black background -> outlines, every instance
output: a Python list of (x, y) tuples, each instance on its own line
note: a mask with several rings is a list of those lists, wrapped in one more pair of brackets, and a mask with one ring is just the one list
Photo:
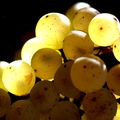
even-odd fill
[[(81, 1), (79, 0), (47, 0), (49, 1), (43, 0), (23, 0), (25, 1), (19, 0), (14, 1), (10, 0), (5, 0), (0, 4), (0, 8), (2, 8), (0, 18), (0, 37), (0, 61), (4, 60), (5, 61), (11, 62), (13, 58), (15, 51), (21, 48), (25, 41), (30, 38), (34, 36), (34, 32), (36, 24), (39, 18), (43, 15), (49, 12), (56, 12), (65, 13), (68, 8), (75, 3)], [(118, 19), (120, 19), (119, 0), (96, 0), (82, 0), (81, 2), (85, 2), (89, 3), (92, 7), (96, 8), (98, 11), (102, 12), (106, 12), (114, 14)]]

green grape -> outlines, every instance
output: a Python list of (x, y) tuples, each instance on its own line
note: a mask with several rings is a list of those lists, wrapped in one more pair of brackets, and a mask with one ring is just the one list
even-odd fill
[(89, 120), (86, 115), (85, 113), (81, 116), (81, 120)]
[(22, 100), (24, 99), (20, 100), (18, 100), (13, 103), (12, 104), (9, 109), (6, 115), (6, 120), (35, 120), (36, 116), (35, 117), (36, 113), (36, 112), (34, 108), (32, 102), (27, 99)]
[(4, 61), (0, 61), (0, 88), (4, 89), (2, 90), (8, 91), (5, 87), (2, 80), (2, 76), (4, 69), (10, 64), (8, 62)]
[(113, 41), (117, 40), (120, 36), (120, 24), (118, 19), (115, 15), (108, 13), (101, 13), (99, 14), (98, 14), (91, 20), (88, 28), (88, 32), (91, 39), (96, 45), (101, 46), (105, 46), (103, 47), (110, 46), (115, 42)]
[(112, 50), (113, 54), (117, 61), (118, 60), (120, 63), (120, 38), (118, 39), (114, 42), (112, 46)]
[(72, 21), (74, 16), (78, 10), (82, 9), (83, 8), (90, 7), (90, 4), (89, 4), (85, 2), (76, 2), (76, 3), (69, 7), (65, 13), (66, 16)]
[(35, 73), (32, 67), (27, 63), (21, 60), (17, 60), (13, 61), (8, 65), (4, 71), (2, 76), (2, 80), (4, 85), (8, 91), (9, 92), (17, 96), (22, 96), (26, 95), (30, 93), (30, 91), (34, 85), (35, 83)]
[(54, 82), (55, 86), (59, 93), (63, 95), (64, 96), (71, 98), (76, 98), (80, 97), (81, 93), (80, 91), (73, 86), (70, 75), (70, 70), (73, 63), (73, 61), (67, 61), (67, 62), (62, 64), (57, 70), (54, 77)]
[(78, 30), (84, 31), (84, 32), (88, 33), (88, 28), (89, 24), (92, 19), (93, 18), (98, 14), (100, 13), (98, 10), (92, 7), (88, 7), (81, 9), (77, 11), (73, 18), (72, 23), (73, 29)]
[(65, 55), (67, 59), (72, 59), (72, 60), (76, 59), (76, 58), (81, 56), (87, 53), (92, 53), (94, 48), (94, 44), (89, 37), (87, 33), (80, 31), (76, 30), (72, 30), (65, 38), (63, 42), (63, 50)]
[(120, 95), (120, 85), (119, 87), (120, 81), (120, 64), (117, 64), (115, 65), (111, 68), (110, 69), (108, 72), (107, 85), (108, 87), (114, 94), (119, 95)]
[(67, 101), (62, 101), (60, 102), (59, 102), (51, 109), (50, 113), (50, 117), (48, 117), (52, 120), (80, 120), (80, 117), (79, 110), (75, 104), (71, 102)]
[(66, 35), (70, 32), (71, 28), (71, 23), (68, 17), (65, 15), (61, 13), (55, 12), (50, 12), (52, 13), (48, 13), (42, 16), (38, 21), (35, 28), (35, 33), (36, 37), (40, 37), (44, 38), (44, 42), (49, 46), (53, 47), (55, 49), (61, 49), (62, 47), (63, 40)]
[(7, 112), (11, 104), (11, 99), (7, 91), (4, 90), (0, 88), (0, 118), (6, 115)]
[(120, 120), (120, 104), (118, 102), (117, 104), (117, 110), (116, 115), (115, 115), (113, 120)]
[(44, 48), (40, 49), (37, 51), (36, 52), (32, 57), (31, 61), (31, 65), (34, 70), (37, 77), (41, 79), (48, 79), (46, 80), (51, 79), (53, 79), (56, 71), (58, 68), (62, 63), (62, 57), (56, 50), (49, 48)]
[(32, 38), (27, 40), (23, 45), (21, 51), (21, 56), (22, 60), (30, 64), (31, 63), (31, 59), (34, 53), (38, 50), (42, 48), (48, 47), (44, 42), (43, 38), (38, 37), (40, 38), (34, 37)]
[(46, 112), (50, 110), (56, 103), (56, 101), (57, 103), (59, 99), (59, 95), (55, 88), (54, 84), (52, 84), (54, 83), (46, 80), (43, 81), (39, 81), (35, 84), (30, 93), (30, 99), (34, 105), (37, 111), (44, 112)]
[(108, 89), (104, 88), (103, 88), (99, 90), (94, 92), (88, 93), (87, 93), (83, 99), (82, 103), (84, 111), (85, 111), (86, 116), (88, 119), (89, 120), (113, 120), (114, 117), (116, 113), (117, 109), (117, 102), (114, 96)]
[(95, 58), (84, 56), (82, 57), (80, 57), (76, 59), (72, 65), (71, 70), (71, 79), (74, 86), (81, 91), (86, 93), (95, 91), (100, 89), (101, 88), (102, 88), (106, 81), (107, 77), (107, 69), (105, 64), (99, 60), (98, 60)]

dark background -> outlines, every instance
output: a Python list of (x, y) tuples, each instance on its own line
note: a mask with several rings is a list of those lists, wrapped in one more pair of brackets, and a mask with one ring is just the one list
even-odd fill
[[(0, 40), (0, 61), (4, 60), (5, 61), (11, 62), (13, 59), (14, 53), (19, 49), (20, 49), (26, 40), (34, 36), (35, 33), (34, 32), (36, 24), (39, 18), (43, 15), (49, 12), (56, 12), (65, 13), (68, 8), (75, 3), (81, 1), (79, 0), (47, 0), (49, 1), (43, 0), (23, 0), (25, 1), (19, 0), (13, 1), (9, 0), (5, 0), (0, 4), (0, 8), (2, 8), (0, 16)], [(103, 12), (108, 12), (113, 14), (120, 19), (119, 0), (95, 0), (82, 0), (81, 2), (85, 2), (89, 3), (92, 7), (96, 8), (98, 11)]]

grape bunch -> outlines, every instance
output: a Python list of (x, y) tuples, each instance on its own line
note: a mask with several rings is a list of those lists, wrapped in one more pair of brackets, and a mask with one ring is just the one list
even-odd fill
[[(65, 119), (74, 120), (116, 120), (120, 119), (120, 74), (120, 23), (118, 18), (114, 15), (110, 13), (102, 13), (98, 10), (89, 4), (85, 2), (77, 2), (67, 9), (66, 13), (51, 12), (41, 16), (36, 24), (35, 29), (35, 36), (25, 41), (20, 51), (20, 57), (14, 57), (13, 61), (9, 63), (6, 61), (0, 61), (0, 119), (9, 120), (67, 120)], [(112, 53), (116, 61), (116, 64), (110, 67), (108, 65), (104, 58), (108, 53)]]

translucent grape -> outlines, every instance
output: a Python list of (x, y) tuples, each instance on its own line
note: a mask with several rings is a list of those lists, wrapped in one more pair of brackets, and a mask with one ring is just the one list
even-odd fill
[(32, 57), (31, 61), (31, 65), (34, 70), (37, 77), (41, 79), (53, 79), (56, 71), (58, 68), (62, 63), (62, 57), (56, 50), (49, 48), (43, 48), (37, 51), (36, 52)]
[(91, 7), (89, 6), (91, 5), (86, 2), (78, 2), (69, 7), (65, 13), (66, 16), (72, 21), (74, 16), (78, 10), (83, 9), (81, 8)]
[(76, 105), (71, 102), (67, 101), (62, 101), (60, 102), (59, 102), (54, 106), (50, 112), (50, 117), (48, 117), (52, 120), (80, 120), (80, 117), (79, 110)]
[(71, 79), (72, 81), (74, 86), (81, 91), (82, 91), (86, 93), (95, 91), (100, 89), (101, 88), (102, 88), (106, 81), (107, 77), (107, 69), (105, 64), (102, 64), (104, 63), (100, 61), (91, 57), (84, 56), (82, 57), (78, 57), (74, 62), (72, 65), (71, 70)]
[(55, 86), (58, 91), (58, 92), (67, 97), (73, 98), (77, 98), (80, 97), (81, 93), (82, 94), (79, 90), (74, 87), (71, 80), (70, 73), (71, 67), (73, 63), (73, 61), (69, 61), (65, 63), (60, 66), (57, 70), (55, 74), (54, 81)]
[(40, 81), (35, 84), (30, 93), (30, 99), (34, 105), (37, 111), (43, 112), (47, 112), (48, 111), (56, 104), (57, 101), (58, 103), (59, 98), (59, 94), (57, 92), (53, 83), (54, 82), (51, 82), (46, 80), (44, 81)]
[(68, 17), (65, 15), (61, 13), (55, 12), (50, 12), (52, 13), (48, 13), (42, 16), (38, 21), (36, 25), (35, 32), (36, 37), (40, 37), (44, 38), (44, 42), (49, 46), (55, 47), (53, 48), (55, 49), (61, 49), (62, 47), (63, 40), (66, 35), (70, 32), (71, 28), (71, 23)]
[(21, 52), (21, 56), (22, 60), (28, 63), (29, 64), (31, 64), (31, 59), (34, 53), (38, 50), (42, 48), (48, 47), (44, 42), (43, 38), (38, 37), (40, 38), (34, 37), (30, 39), (25, 42), (22, 47)]
[(91, 20), (88, 28), (88, 32), (91, 39), (96, 45), (101, 46), (105, 46), (103, 47), (110, 46), (115, 42), (113, 41), (117, 40), (120, 36), (120, 24), (118, 19), (115, 15), (108, 13), (101, 13), (99, 14), (98, 14)]
[(89, 37), (87, 33), (80, 31), (76, 30), (72, 30), (65, 38), (63, 42), (63, 50), (65, 55), (67, 59), (74, 59), (72, 60), (76, 59), (76, 58), (81, 56), (87, 53), (92, 53), (94, 48), (94, 44)]
[(2, 80), (2, 76), (4, 69), (10, 64), (6, 61), (0, 61), (0, 88), (1, 88), (6, 91), (8, 91), (5, 87)]
[(27, 63), (21, 60), (14, 60), (16, 61), (12, 61), (7, 67), (4, 71), (2, 76), (2, 80), (4, 85), (8, 91), (9, 92), (17, 96), (22, 96), (26, 95), (30, 93), (30, 91), (34, 85), (35, 83), (35, 75), (34, 71), (31, 66)]
[(120, 38), (118, 39), (114, 42), (112, 46), (113, 46), (112, 49), (113, 54), (117, 61), (118, 60), (120, 63)]
[(88, 33), (88, 28), (89, 24), (93, 17), (94, 17), (101, 12), (98, 11), (98, 10), (92, 7), (88, 7), (81, 9), (77, 11), (73, 18), (72, 23), (73, 29), (78, 30), (84, 31), (84, 32)]
[(82, 104), (83, 104), (83, 108), (88, 119), (89, 120), (112, 120), (114, 117), (116, 113), (117, 109), (117, 102), (114, 96), (108, 89), (104, 88), (103, 88), (99, 90), (94, 92), (88, 93), (86, 95), (83, 99)]

